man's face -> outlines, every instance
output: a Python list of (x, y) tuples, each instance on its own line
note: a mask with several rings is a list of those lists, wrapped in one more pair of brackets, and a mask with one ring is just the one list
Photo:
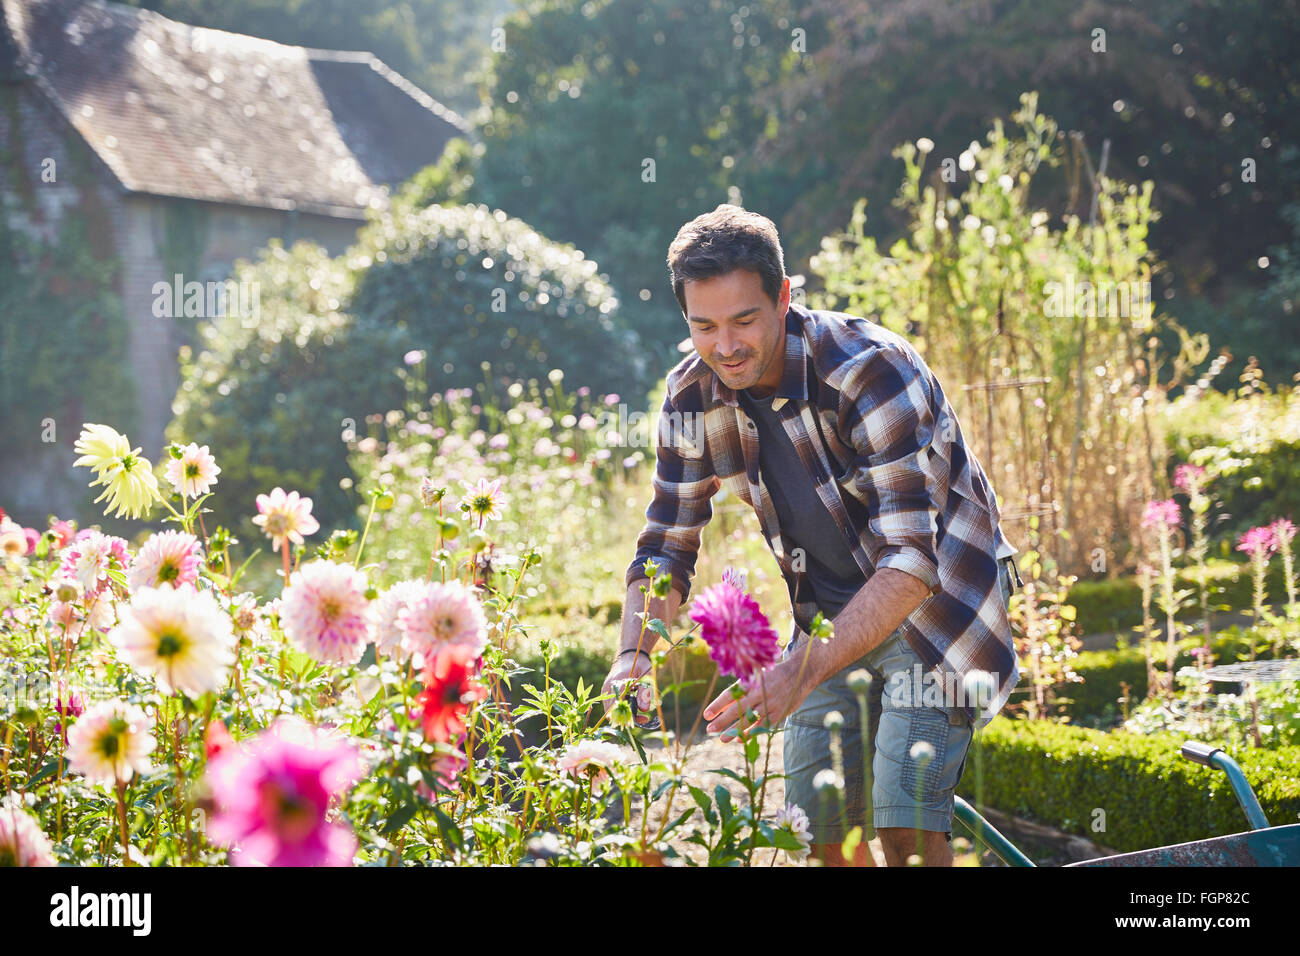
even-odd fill
[(768, 394), (780, 384), (784, 361), (784, 321), (790, 300), (789, 279), (785, 278), (775, 305), (765, 294), (758, 273), (737, 268), (731, 272), (711, 278), (685, 281), (683, 290), (693, 345), (706, 364), (732, 389), (753, 389), (760, 394)]

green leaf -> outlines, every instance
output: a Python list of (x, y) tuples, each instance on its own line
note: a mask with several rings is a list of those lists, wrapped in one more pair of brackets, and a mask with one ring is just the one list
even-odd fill
[(452, 845), (458, 850), (463, 850), (463, 835), (460, 829), (450, 817), (439, 808), (434, 807), (432, 811), (440, 833), (445, 843)]
[(715, 825), (718, 820), (714, 812), (712, 800), (709, 797), (702, 789), (693, 785), (688, 785), (688, 788), (695, 801), (702, 811), (705, 818), (710, 825)]
[(715, 787), (714, 796), (716, 802), (724, 824), (730, 821), (735, 815), (730, 793), (725, 786), (719, 784)]
[(27, 783), (28, 789), (33, 784), (53, 774), (57, 771), (59, 764), (58, 758), (49, 761), (28, 779)]
[(418, 804), (414, 801), (406, 802), (390, 815), (379, 832), (386, 836), (394, 834), (405, 826), (412, 818), (419, 809)]

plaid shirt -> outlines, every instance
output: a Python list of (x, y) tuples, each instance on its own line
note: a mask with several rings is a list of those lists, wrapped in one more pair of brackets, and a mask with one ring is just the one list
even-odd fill
[[(997, 553), (1003, 542), (996, 498), (935, 376), (907, 340), (866, 319), (791, 305), (786, 315), (783, 377), (772, 401), (817, 493), (841, 529), (864, 576), (883, 566), (903, 571), (923, 580), (932, 592), (901, 625), (905, 638), (929, 668), (962, 678), (972, 670), (995, 674), (999, 688), (977, 721), (983, 725), (1004, 705), (1019, 676), (1010, 627), (999, 587)], [(818, 610), (803, 562), (782, 530), (760, 471), (757, 427), (738, 402), (736, 392), (722, 382), (695, 352), (671, 370), (660, 415), (653, 494), (625, 584), (644, 577), (644, 561), (654, 558), (686, 602), (703, 529), (712, 516), (711, 498), (722, 486), (754, 508), (788, 587), (796, 625), (806, 634)]]

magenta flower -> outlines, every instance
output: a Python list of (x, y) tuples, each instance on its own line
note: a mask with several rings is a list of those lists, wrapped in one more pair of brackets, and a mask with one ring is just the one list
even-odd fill
[(724, 582), (730, 584), (743, 592), (746, 587), (747, 572), (736, 569), (734, 566), (728, 566), (723, 570), (722, 578)]
[(1238, 538), (1236, 550), (1246, 553), (1253, 557), (1266, 557), (1277, 550), (1277, 544), (1271, 526), (1260, 526), (1249, 529)]
[(1178, 527), (1181, 521), (1180, 509), (1177, 503), (1172, 499), (1161, 501), (1152, 501), (1147, 503), (1142, 521), (1142, 527), (1163, 526), (1172, 529)]
[(331, 801), (357, 781), (366, 767), (352, 744), (293, 717), (283, 717), (248, 743), (223, 749), (209, 764), (208, 775), (216, 808), (207, 832), (216, 843), (233, 844), (229, 861), (235, 865), (298, 866), (350, 866), (358, 842), (348, 825), (325, 820)]
[(1289, 520), (1285, 518), (1278, 518), (1266, 527), (1273, 535), (1274, 550), (1279, 550), (1287, 545), (1295, 538), (1297, 530), (1295, 525)]
[(1188, 464), (1178, 466), (1175, 470), (1173, 481), (1175, 488), (1189, 495), (1203, 487), (1206, 481), (1206, 470), (1200, 466)]
[(690, 618), (702, 625), (701, 634), (721, 674), (735, 676), (748, 691), (761, 671), (775, 662), (778, 656), (778, 636), (756, 601), (730, 583), (721, 583), (707, 588), (692, 604)]

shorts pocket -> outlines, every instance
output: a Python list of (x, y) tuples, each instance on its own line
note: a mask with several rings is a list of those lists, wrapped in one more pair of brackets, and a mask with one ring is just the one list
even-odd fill
[[(930, 803), (936, 798), (946, 758), (950, 724), (946, 713), (932, 708), (917, 708), (909, 721), (905, 747), (902, 757), (902, 769), (900, 783), (904, 793), (914, 798), (919, 784), (921, 788), (921, 804)], [(914, 748), (923, 742), (931, 747), (931, 754), (926, 764), (913, 756)]]

